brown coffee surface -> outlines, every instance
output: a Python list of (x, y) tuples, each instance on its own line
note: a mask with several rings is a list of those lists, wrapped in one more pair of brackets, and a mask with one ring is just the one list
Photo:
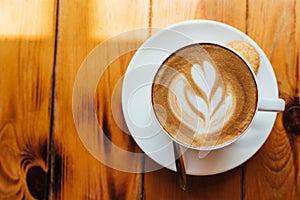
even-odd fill
[(258, 94), (256, 84), (252, 74), (244, 61), (238, 56), (229, 50), (218, 45), (212, 44), (195, 44), (183, 48), (174, 53), (167, 58), (160, 67), (154, 79), (152, 90), (152, 101), (156, 118), (167, 133), (181, 143), (197, 148), (202, 147), (209, 147), (222, 145), (234, 140), (244, 132), (251, 122), (256, 111)]

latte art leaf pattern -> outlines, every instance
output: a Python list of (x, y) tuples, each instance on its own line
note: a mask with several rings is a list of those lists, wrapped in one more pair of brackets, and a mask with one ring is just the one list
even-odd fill
[(221, 130), (223, 125), (227, 121), (226, 118), (230, 117), (230, 110), (233, 110), (233, 96), (229, 93), (225, 93), (226, 89), (215, 68), (212, 63), (208, 61), (204, 61), (201, 66), (198, 64), (194, 64), (191, 68), (189, 76), (193, 79), (189, 79), (181, 73), (179, 73), (173, 78), (169, 88), (171, 92), (169, 94), (169, 105), (173, 113), (180, 122), (181, 120), (183, 124), (199, 134), (216, 132)]

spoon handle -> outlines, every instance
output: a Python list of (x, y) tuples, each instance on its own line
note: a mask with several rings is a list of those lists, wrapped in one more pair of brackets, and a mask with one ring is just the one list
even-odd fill
[(176, 169), (178, 175), (179, 181), (179, 185), (181, 188), (181, 189), (185, 191), (186, 189), (187, 181), (186, 172), (184, 164), (183, 156), (182, 156), (180, 148), (178, 144), (174, 142), (173, 143), (174, 153)]

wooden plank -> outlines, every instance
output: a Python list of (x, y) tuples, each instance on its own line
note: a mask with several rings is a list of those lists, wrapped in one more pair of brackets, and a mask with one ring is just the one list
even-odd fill
[(51, 101), (54, 54), (55, 25), (56, 17), (56, 1), (52, 0), (39, 1), (35, 0), (22, 1), (16, 0), (5, 0), (0, 2), (0, 89), (1, 93), (0, 104), (0, 199), (42, 199), (47, 197), (47, 177), (49, 172), (48, 163), (48, 156), (49, 132), (51, 113)]
[[(298, 98), (300, 95), (300, 88), (299, 90), (300, 86), (300, 35), (299, 37), (300, 33), (300, 5), (299, 1), (297, 1), (296, 6), (297, 15), (296, 16), (296, 32), (295, 34), (297, 38), (296, 41), (296, 46), (298, 46), (298, 49), (296, 50), (298, 55), (298, 59), (296, 67), (298, 71), (298, 76), (297, 74), (298, 80), (297, 78), (298, 84), (298, 88), (297, 86), (298, 90)], [(299, 189), (298, 190), (299, 192)]]
[[(102, 0), (96, 1), (85, 1), (78, 0), (74, 1), (59, 1), (59, 21), (58, 48), (56, 71), (54, 145), (57, 153), (53, 158), (54, 162), (53, 165), (52, 190), (51, 197), (57, 199), (139, 199), (142, 194), (142, 174), (121, 172), (107, 166), (96, 159), (87, 150), (80, 139), (76, 131), (72, 114), (72, 97), (73, 87), (77, 73), (81, 64), (90, 52), (99, 42), (103, 42), (111, 37), (126, 31), (134, 29), (147, 27), (148, 23), (148, 4), (143, 1), (134, 0), (116, 1), (117, 0), (109, 1)], [(96, 109), (98, 120), (101, 128), (114, 144), (127, 151), (140, 151), (130, 136), (125, 133), (126, 130), (122, 131), (124, 127), (119, 128), (111, 111), (111, 96), (117, 83), (121, 79), (124, 74), (131, 57), (133, 53), (129, 53), (122, 56), (106, 68), (104, 74), (99, 81), (95, 97)], [(118, 106), (118, 118), (124, 125), (124, 120), (122, 114), (120, 105), (121, 100), (120, 91), (118, 91), (116, 102)], [(126, 46), (129, 41), (125, 40), (116, 40), (110, 44), (115, 46), (115, 52), (123, 45)], [(105, 147), (104, 142), (104, 135), (100, 135), (94, 141), (97, 146), (102, 149)], [(132, 167), (138, 167), (143, 163), (140, 161), (132, 160)], [(105, 155), (108, 159), (116, 155), (108, 149)], [(89, 60), (91, 63), (97, 65), (99, 58), (95, 57)], [(119, 157), (119, 162), (122, 166), (122, 161), (129, 158), (123, 157)], [(89, 77), (87, 77), (84, 87), (89, 87)], [(109, 55), (108, 51), (106, 55), (98, 55), (105, 60), (105, 56)], [(79, 91), (84, 93), (85, 89)], [(79, 121), (84, 124), (86, 121)]]
[(205, 19), (214, 20), (226, 23), (239, 29), (242, 31), (246, 30), (245, 20), (246, 18), (246, 1), (230, 0), (219, 0), (221, 1), (213, 0), (212, 1), (206, 0), (194, 0), (190, 1), (178, 0), (169, 0), (163, 1), (153, 0), (152, 11), (152, 27), (157, 27), (161, 28), (183, 20), (200, 19)]
[[(276, 75), (280, 94), (288, 102), (298, 95), (296, 88), (299, 88), (299, 62), (299, 1), (288, 0), (283, 2), (281, 1), (268, 1), (250, 0), (248, 7), (248, 33), (262, 48), (270, 60)], [(275, 125), (269, 138), (262, 148), (248, 163), (245, 169), (244, 199), (299, 199), (299, 183), (300, 179), (298, 169), (300, 161), (298, 156), (300, 148), (299, 138), (286, 132), (283, 125), (283, 113), (278, 115)]]
[[(220, 175), (216, 175), (205, 177), (198, 177), (188, 176), (188, 182), (187, 191), (183, 191), (179, 188), (177, 179), (175, 173), (165, 169), (145, 174), (145, 193), (146, 199), (166, 199), (172, 197), (171, 199), (227, 199), (240, 199), (242, 195), (242, 173), (241, 166), (229, 172)], [(241, 1), (237, 0), (233, 1), (225, 0), (221, 1), (217, 0), (185, 1), (178, 0), (174, 1), (163, 1), (153, 0), (152, 9), (152, 27), (163, 27), (179, 21), (191, 19), (207, 19), (220, 21), (231, 25), (243, 31), (246, 31), (246, 1)]]
[(146, 199), (154, 200), (175, 199), (241, 199), (242, 194), (241, 193), (241, 169), (235, 169), (228, 172), (217, 175), (200, 177), (194, 176), (188, 176), (188, 183), (186, 191), (182, 191), (178, 185), (177, 176), (175, 172), (171, 172), (165, 168), (158, 171), (145, 174), (145, 195)]

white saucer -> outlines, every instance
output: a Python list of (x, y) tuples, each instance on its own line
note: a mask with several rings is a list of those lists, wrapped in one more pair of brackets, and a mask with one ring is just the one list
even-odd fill
[[(154, 76), (157, 69), (167, 56), (172, 52), (190, 43), (209, 41), (225, 44), (235, 40), (242, 40), (250, 42), (260, 54), (260, 67), (257, 76), (260, 92), (262, 97), (278, 98), (278, 91), (276, 79), (271, 65), (267, 57), (258, 45), (244, 33), (228, 25), (214, 21), (202, 20), (193, 20), (179, 23), (166, 28), (156, 33), (143, 44), (138, 50), (129, 64), (124, 80), (122, 94), (122, 104), (124, 116), (129, 130), (133, 138), (143, 151), (152, 159), (161, 165), (175, 171), (174, 159), (172, 141), (162, 131), (156, 120), (151, 107), (151, 84)], [(268, 112), (258, 112), (251, 126), (241, 138), (232, 144), (222, 149), (211, 151), (207, 156), (202, 159), (198, 159), (198, 152), (194, 150), (187, 150), (184, 155), (186, 170), (188, 175), (211, 175), (227, 171), (238, 166), (246, 161), (257, 152), (267, 139), (275, 122), (276, 113)]]

